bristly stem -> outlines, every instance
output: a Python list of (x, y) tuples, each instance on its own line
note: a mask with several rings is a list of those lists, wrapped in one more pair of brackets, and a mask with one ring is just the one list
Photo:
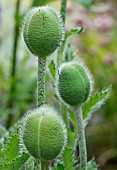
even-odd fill
[(61, 14), (61, 16), (65, 27), (66, 12), (67, 0), (61, 0), (61, 12), (60, 10)]
[[(37, 107), (39, 107), (44, 104), (45, 104), (45, 82), (46, 66), (46, 57), (38, 57), (38, 71), (37, 86)], [(47, 162), (45, 163), (40, 161), (41, 165), (41, 170), (49, 170), (49, 163)], [(39, 166), (40, 166), (39, 163), (39, 161), (38, 163), (36, 159), (35, 161), (35, 168)]]
[(45, 79), (46, 65), (46, 58), (40, 57), (38, 57), (38, 73), (37, 88), (37, 94), (38, 92), (37, 97), (37, 105), (38, 107), (44, 104), (45, 102)]
[[(60, 9), (62, 21), (63, 23), (63, 27), (65, 27), (66, 14), (67, 0), (61, 0), (61, 9)], [(57, 57), (57, 64), (58, 66), (62, 63), (63, 55), (62, 57), (63, 51), (63, 49), (62, 51), (64, 44), (62, 44), (60, 48), (59, 46)]]
[(41, 170), (49, 170), (49, 163), (47, 162), (41, 162)]
[(80, 161), (80, 170), (86, 170), (87, 168), (87, 153), (86, 144), (85, 135), (83, 121), (82, 110), (82, 106), (79, 106), (77, 109), (76, 113), (78, 128), (78, 141), (79, 147)]

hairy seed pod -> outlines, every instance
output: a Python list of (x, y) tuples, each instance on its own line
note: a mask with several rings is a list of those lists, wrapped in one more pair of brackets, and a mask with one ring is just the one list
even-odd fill
[(40, 160), (43, 161), (51, 160), (57, 157), (61, 152), (64, 148), (66, 143), (66, 129), (62, 119), (55, 110), (50, 107), (46, 105), (45, 105), (41, 107), (33, 110), (30, 112), (32, 113), (27, 115), (26, 121), (23, 132), (23, 140), (24, 144), (31, 155)]
[(91, 77), (88, 71), (84, 65), (80, 62), (67, 62), (69, 63), (62, 64), (59, 69), (58, 72), (57, 88), (58, 94), (63, 101), (64, 101), (68, 104), (74, 106), (80, 105), (80, 104), (84, 103), (87, 99), (90, 93), (92, 88), (92, 84)]
[(52, 8), (47, 6), (45, 7), (37, 7), (28, 12), (28, 13), (25, 18), (24, 23), (23, 30), (23, 34), (25, 42), (30, 51), (35, 55), (39, 57), (46, 57), (53, 53), (59, 45), (61, 41), (63, 33), (63, 28), (61, 20), (57, 12)]

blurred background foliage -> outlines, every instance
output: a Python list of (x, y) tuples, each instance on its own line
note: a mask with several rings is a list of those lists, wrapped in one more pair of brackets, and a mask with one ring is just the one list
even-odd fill
[[(117, 17), (117, 0), (70, 0), (67, 5), (67, 17), (65, 31), (69, 31), (72, 27), (84, 27), (84, 32), (79, 35), (81, 36), (75, 36), (69, 40), (70, 46), (68, 43), (68, 54), (70, 48), (75, 51), (80, 58), (82, 58), (93, 74), (95, 82), (95, 89), (98, 91), (112, 83), (112, 92), (110, 98), (101, 110), (94, 114), (86, 129), (88, 153), (88, 159), (95, 155), (97, 163), (101, 164), (101, 169), (112, 170), (117, 170), (117, 96), (117, 25), (116, 21)], [(8, 129), (19, 120), (28, 109), (36, 106), (36, 87), (37, 65), (36, 58), (27, 50), (23, 41), (21, 29), (22, 29), (22, 19), (24, 15), (30, 7), (35, 6), (50, 4), (59, 10), (60, 8), (60, 0), (53, 1), (51, 0), (0, 0), (0, 124)], [(47, 70), (46, 81), (46, 103), (48, 103), (59, 107), (55, 96), (55, 92), (53, 89), (54, 84), (49, 72)], [(55, 60), (56, 54), (55, 52), (48, 60), (48, 68), (52, 66), (51, 60)], [(4, 130), (0, 127), (0, 136)]]

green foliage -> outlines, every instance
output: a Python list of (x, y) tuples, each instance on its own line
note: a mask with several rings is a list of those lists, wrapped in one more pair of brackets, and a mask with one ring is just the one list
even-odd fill
[(20, 140), (18, 135), (16, 134), (12, 134), (14, 135), (9, 137), (7, 142), (4, 147), (2, 151), (2, 153), (4, 156), (4, 162), (9, 162), (16, 158), (19, 153), (19, 142)]
[(89, 98), (87, 102), (83, 105), (83, 116), (86, 121), (89, 120), (93, 112), (97, 111), (106, 101), (108, 98), (110, 94), (111, 88), (111, 86), (109, 87), (104, 90), (103, 90), (100, 92), (94, 93), (96, 94), (90, 97)]
[(35, 6), (41, 6), (45, 5), (53, 0), (33, 0), (32, 7)]
[(66, 147), (63, 153), (62, 158), (64, 162), (65, 166), (65, 169), (70, 170), (75, 170), (74, 165), (74, 163), (73, 158), (74, 160), (73, 155), (73, 148)]
[(83, 31), (83, 27), (80, 27), (72, 29), (70, 31), (65, 34), (65, 40), (64, 40), (65, 42), (68, 38), (72, 38), (70, 37), (74, 35), (78, 35)]
[(49, 71), (51, 75), (51, 76), (54, 80), (56, 76), (56, 70), (54, 61), (52, 60), (50, 64), (48, 65)]
[[(76, 117), (72, 109), (67, 108), (63, 102), (62, 104), (62, 116), (67, 126), (68, 136), (68, 142), (67, 146), (64, 151), (62, 155), (62, 159), (65, 165), (66, 169), (70, 170), (71, 169), (76, 170), (77, 168), (78, 163), (79, 165), (78, 159), (75, 154), (74, 151), (74, 146), (77, 136), (78, 131), (77, 128)], [(106, 89), (96, 93), (90, 97), (86, 103), (84, 103), (83, 107), (84, 125), (86, 125), (90, 119), (92, 114), (99, 109), (105, 103), (109, 96), (111, 91), (111, 86), (107, 88)], [(94, 160), (94, 159), (89, 162), (88, 163), (88, 170), (97, 170), (98, 168)]]
[(65, 55), (64, 53), (65, 57), (65, 61), (67, 62), (71, 61), (76, 57), (76, 53), (75, 50), (76, 50), (70, 43), (66, 43)]
[(64, 165), (59, 163), (59, 165), (58, 163), (56, 168), (52, 168), (52, 170), (64, 170), (65, 168), (65, 166)]
[[(34, 157), (30, 156), (28, 160), (26, 161), (24, 165), (22, 164), (23, 165), (21, 170), (23, 169), (27, 170), (31, 170), (34, 169), (34, 161)], [(37, 169), (38, 170), (39, 170), (39, 168)], [(35, 169), (36, 170), (36, 167)]]
[(63, 164), (65, 165), (65, 169), (70, 170), (75, 170), (76, 166), (75, 168), (75, 161), (74, 146), (78, 131), (77, 132), (77, 127), (76, 118), (74, 112), (67, 108), (64, 103), (61, 103), (62, 107), (61, 105), (62, 111), (62, 116), (65, 122), (67, 127), (68, 137), (68, 141), (67, 146), (64, 150), (62, 154), (62, 156)]
[(1, 170), (13, 170), (13, 169), (17, 170), (22, 167), (25, 162), (29, 159), (29, 154), (25, 153), (21, 154), (23, 155), (17, 157), (9, 163), (5, 164), (4, 166), (0, 166)]
[[(80, 35), (78, 34), (82, 33), (83, 29), (83, 27), (79, 27), (77, 28), (71, 29), (70, 31), (66, 33), (63, 41), (61, 46), (58, 51), (58, 58), (57, 62), (59, 66), (62, 62), (63, 60), (63, 55), (68, 52), (66, 51), (68, 48), (67, 40), (73, 36), (74, 35)], [(75, 55), (72, 55), (72, 59), (74, 56)], [(67, 49), (66, 47), (67, 45)]]
[(98, 166), (97, 165), (94, 158), (92, 160), (88, 162), (87, 169), (88, 170), (98, 170)]
[(0, 153), (1, 157), (0, 162), (0, 169), (3, 170), (10, 170), (14, 169), (18, 170), (19, 168), (23, 166), (23, 165), (28, 159), (30, 157), (29, 154), (25, 153), (22, 153), (20, 149), (20, 142), (19, 135), (17, 133), (13, 133), (13, 134), (9, 136), (3, 148)]
[[(9, 113), (13, 113), (12, 122), (13, 123), (20, 119), (26, 109), (32, 106), (35, 99), (36, 83), (36, 69), (27, 68), (29, 59), (29, 55), (23, 53), (24, 56), (22, 60), (18, 60), (17, 67), (17, 75), (15, 81), (17, 85), (12, 95), (12, 106), (8, 99), (9, 97), (9, 90), (12, 83), (12, 78), (6, 74), (6, 69), (9, 73), (8, 65), (9, 67), (8, 61), (3, 64), (1, 59), (0, 66), (0, 76), (3, 78), (0, 81), (0, 95), (1, 99), (0, 108), (0, 117), (3, 124), (5, 120), (8, 120)], [(22, 153), (23, 149), (20, 148), (19, 141), (19, 137), (15, 130), (12, 136), (7, 139), (8, 135), (11, 134), (9, 130), (8, 132), (3, 126), (0, 126), (1, 135), (0, 143), (0, 147), (3, 148), (0, 154), (0, 169), (3, 170), (12, 170), (12, 169), (16, 170), (20, 169), (31, 170), (34, 168), (34, 158), (30, 157), (27, 153)], [(68, 141), (67, 146), (60, 157), (62, 161), (57, 164), (57, 167), (51, 169), (53, 170), (74, 170), (78, 169), (79, 161), (77, 157), (74, 152), (74, 144), (75, 144), (78, 132), (76, 120), (76, 116), (71, 108), (68, 108), (64, 103), (60, 103), (55, 100), (55, 104), (57, 107), (61, 106), (61, 113), (66, 125), (68, 133)], [(90, 97), (86, 103), (83, 106), (84, 125), (86, 125), (91, 117), (92, 113), (98, 110), (102, 106), (109, 96), (111, 90), (111, 86), (101, 92), (97, 93)], [(75, 28), (68, 32), (66, 34), (63, 41), (63, 45), (59, 48), (58, 55), (58, 59), (57, 66), (64, 61), (68, 62), (78, 57), (74, 52), (75, 48), (68, 42), (69, 38), (75, 35), (79, 35), (83, 30), (82, 26), (81, 28)], [(96, 63), (96, 69), (94, 65), (94, 73), (96, 76), (96, 70), (100, 73), (99, 67), (102, 73), (104, 71), (103, 66), (105, 65), (100, 65), (100, 56), (105, 54), (104, 50), (100, 52), (98, 48), (99, 54), (95, 59), (89, 58), (90, 56), (86, 57), (88, 58), (88, 62)], [(86, 55), (88, 55), (87, 47), (89, 50), (90, 45), (94, 45), (94, 35), (91, 31), (91, 37), (85, 34), (84, 48), (86, 52)], [(49, 64), (48, 69), (52, 79), (54, 84), (55, 82), (56, 68), (55, 61), (53, 61)], [(41, 6), (52, 0), (34, 0), (31, 6)], [(88, 170), (97, 170), (98, 168), (94, 160), (91, 160), (88, 164)], [(92, 0), (75, 0), (81, 3), (89, 6), (91, 4)], [(110, 45), (105, 48), (116, 51), (116, 46), (108, 44)], [(105, 85), (104, 82), (107, 82), (107, 76), (105, 81), (101, 79), (102, 85)], [(108, 75), (110, 74), (110, 70), (106, 70)], [(66, 8), (63, 8), (63, 12), (65, 12)], [(115, 63), (113, 69), (117, 67)], [(113, 96), (114, 94), (116, 98), (116, 93), (113, 92)], [(116, 83), (114, 87), (116, 90)], [(116, 37), (116, 31), (114, 37)], [(17, 128), (17, 124), (14, 129)], [(19, 46), (20, 50), (23, 51)], [(50, 99), (49, 95), (48, 102)], [(98, 39), (96, 37), (96, 42)], [(0, 43), (2, 44), (2, 40)], [(115, 42), (116, 45), (116, 39)], [(5, 58), (5, 56), (2, 57)]]

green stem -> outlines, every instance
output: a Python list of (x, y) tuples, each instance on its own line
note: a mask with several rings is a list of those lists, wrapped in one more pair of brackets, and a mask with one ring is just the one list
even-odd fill
[(76, 115), (77, 119), (78, 129), (78, 141), (79, 147), (80, 161), (80, 170), (86, 170), (87, 168), (87, 153), (86, 144), (85, 135), (83, 122), (82, 111), (82, 106), (81, 106), (79, 107), (78, 107)]
[(37, 93), (38, 91), (37, 98), (37, 105), (38, 107), (44, 104), (45, 102), (45, 79), (46, 65), (46, 58), (40, 57), (38, 57), (38, 73), (37, 88)]
[[(62, 21), (63, 21), (63, 27), (65, 27), (66, 13), (67, 0), (61, 0), (61, 9), (60, 9)], [(62, 62), (63, 58), (63, 54), (64, 42), (58, 50), (57, 59), (57, 65), (59, 66), (63, 61)]]
[[(38, 57), (38, 73), (37, 88), (37, 107), (39, 107), (44, 104), (45, 104), (45, 80), (46, 66), (46, 58), (40, 57)], [(41, 170), (49, 170), (49, 163), (47, 162), (48, 163), (41, 162)], [(36, 163), (35, 168), (39, 166), (37, 165), (40, 164), (36, 161), (38, 160), (35, 160)]]
[(14, 39), (13, 52), (12, 56), (13, 54), (12, 64), (12, 69), (11, 73), (12, 77), (15, 77), (16, 71), (16, 58), (17, 52), (18, 42), (19, 34), (20, 20), (20, 16), (19, 12), (20, 4), (21, 0), (17, 0), (16, 6), (15, 19), (16, 23), (15, 21), (15, 24)]
[[(17, 0), (16, 5), (15, 15), (13, 16), (15, 16), (15, 20), (14, 33), (13, 49), (12, 56), (13, 56), (12, 60), (11, 73), (10, 75), (11, 79), (10, 95), (8, 102), (8, 107), (12, 108), (13, 106), (13, 96), (16, 86), (16, 82), (15, 77), (16, 79), (16, 61), (17, 51), (18, 43), (19, 33), (20, 23), (21, 23), (19, 11), (20, 7), (21, 0)], [(6, 122), (7, 130), (11, 125), (13, 115), (10, 113), (8, 117), (7, 124)]]
[(41, 162), (41, 170), (49, 170), (49, 163), (47, 162)]
[(60, 10), (62, 18), (64, 25), (65, 26), (66, 13), (67, 0), (61, 0), (61, 10)]

